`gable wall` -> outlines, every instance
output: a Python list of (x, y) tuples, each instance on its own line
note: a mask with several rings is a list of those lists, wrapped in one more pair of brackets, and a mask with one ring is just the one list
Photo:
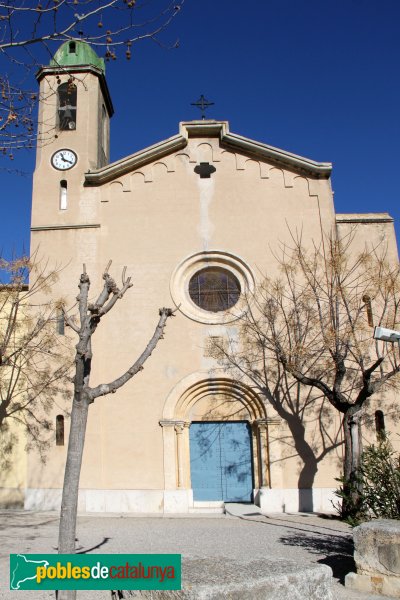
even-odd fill
[[(277, 273), (274, 255), (284, 243), (290, 244), (291, 235), (302, 235), (304, 241), (319, 240), (322, 228), (327, 233), (337, 226), (340, 236), (354, 230), (357, 244), (361, 247), (365, 239), (388, 242), (391, 257), (397, 256), (393, 224), (383, 218), (374, 222), (347, 219), (343, 215), (335, 216), (329, 179), (314, 179), (221, 147), (218, 138), (189, 138), (187, 147), (103, 185), (87, 187), (76, 181), (68, 210), (59, 215), (56, 193), (50, 194), (33, 219), (32, 248), (40, 247), (40, 253), (63, 268), (54, 293), (66, 297), (73, 306), (83, 262), (91, 278), (93, 295), (97, 295), (102, 283), (102, 272), (109, 259), (114, 260), (110, 272), (118, 280), (125, 264), (134, 285), (103, 322), (94, 336), (92, 385), (112, 380), (126, 370), (142, 351), (153, 333), (161, 306), (175, 306), (174, 285), (185, 287), (188, 279), (174, 280), (177, 268), (189, 257), (202, 252), (233, 256), (244, 264), (254, 280)], [(192, 318), (182, 306), (174, 318), (168, 321), (165, 339), (159, 345), (141, 373), (115, 394), (99, 399), (91, 406), (81, 481), (81, 489), (130, 490), (160, 490), (167, 488), (164, 432), (160, 425), (168, 398), (191, 374), (202, 373), (214, 378), (219, 365), (206, 351), (210, 336), (236, 335), (235, 322), (215, 324)], [(28, 487), (61, 489), (66, 448), (56, 447), (45, 469), (33, 456), (29, 456)], [(276, 464), (283, 464), (278, 478), (273, 479), (273, 486), (296, 490), (301, 464), (289, 449), (281, 455), (276, 451)], [(333, 452), (318, 469), (315, 486), (330, 487), (338, 468), (337, 455)], [(284, 422), (270, 437), (272, 455), (288, 432)], [(201, 179), (194, 169), (201, 162), (209, 162), (216, 170), (209, 179)], [(339, 417), (336, 413), (332, 419), (333, 430), (339, 429)], [(231, 411), (237, 411), (237, 406), (231, 403)], [(316, 432), (309, 431), (310, 442)]]
[[(322, 223), (327, 230), (334, 225), (334, 213), (329, 180), (308, 179), (293, 172), (222, 149), (216, 138), (190, 139), (185, 149), (103, 186), (83, 189), (63, 217), (63, 224), (70, 222), (77, 224), (98, 224), (95, 228), (35, 231), (32, 239), (58, 263), (65, 265), (59, 286), (63, 296), (75, 297), (81, 265), (84, 261), (95, 291), (101, 283), (101, 272), (111, 257), (113, 261), (111, 272), (117, 279), (125, 265), (134, 285), (121, 302), (107, 317), (95, 334), (92, 385), (111, 380), (128, 367), (144, 348), (153, 332), (161, 305), (173, 306), (170, 290), (171, 277), (174, 270), (183, 259), (198, 252), (214, 250), (230, 253), (242, 259), (257, 280), (262, 272), (271, 274), (276, 269), (273, 254), (281, 243), (290, 240), (290, 231), (301, 231), (305, 238), (319, 239)], [(164, 487), (161, 419), (164, 402), (174, 385), (190, 373), (215, 368), (215, 360), (203, 354), (209, 335), (226, 333), (225, 326), (197, 322), (178, 312), (177, 316), (168, 322), (166, 336), (147, 363), (144, 371), (115, 395), (97, 401), (91, 409), (82, 475), (82, 487), (159, 489)], [(31, 487), (61, 487), (64, 449), (57, 449), (58, 458), (44, 470), (38, 465), (30, 471)], [(209, 179), (201, 179), (193, 170), (199, 162), (211, 162), (217, 170)], [(285, 485), (296, 485), (296, 470), (289, 469)]]

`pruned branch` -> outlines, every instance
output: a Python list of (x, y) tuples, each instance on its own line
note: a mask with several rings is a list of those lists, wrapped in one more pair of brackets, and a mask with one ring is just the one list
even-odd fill
[(69, 316), (65, 310), (65, 307), (62, 307), (62, 311), (64, 320), (66, 325), (72, 329), (74, 331), (79, 334), (80, 330), (78, 326), (74, 323), (73, 319)]
[(162, 308), (160, 311), (160, 318), (153, 335), (142, 354), (125, 373), (110, 383), (106, 384), (102, 384), (88, 391), (88, 396), (92, 401), (97, 397), (106, 395), (114, 392), (121, 387), (130, 379), (140, 371), (142, 370), (145, 362), (150, 356), (155, 348), (159, 340), (162, 339), (166, 322), (168, 317), (173, 316), (173, 311), (169, 308)]
[[(115, 282), (108, 273), (108, 270), (111, 264), (110, 260), (103, 275), (105, 282), (103, 289), (95, 303), (87, 306), (92, 315), (95, 315), (99, 318), (109, 312), (114, 306), (118, 299), (122, 299), (126, 291), (133, 285), (131, 282), (131, 277), (125, 278), (126, 272), (126, 265), (123, 269), (122, 278), (123, 287), (119, 289)], [(111, 299), (108, 298), (112, 295)]]
[(85, 267), (80, 277), (79, 287), (80, 292), (77, 299), (79, 303), (79, 308), (81, 327), (82, 328), (86, 322), (88, 306), (88, 297), (90, 286), (90, 280), (86, 272)]

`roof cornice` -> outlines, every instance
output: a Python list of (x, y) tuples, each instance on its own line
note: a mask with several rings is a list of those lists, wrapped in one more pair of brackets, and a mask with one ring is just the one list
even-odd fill
[(393, 223), (394, 221), (393, 217), (389, 213), (385, 212), (386, 213), (341, 213), (336, 214), (336, 221), (338, 224), (343, 223), (351, 224), (364, 223), (370, 224), (375, 223)]
[(329, 178), (332, 168), (331, 163), (320, 163), (250, 139), (230, 132), (228, 121), (220, 121), (202, 120), (200, 121), (181, 122), (179, 134), (95, 171), (85, 173), (85, 185), (101, 185), (175, 151), (182, 149), (187, 145), (189, 138), (196, 137), (218, 137), (221, 142), (221, 146), (229, 150), (242, 152), (255, 158), (268, 161), (281, 167), (291, 169), (314, 178)]
[(170, 153), (183, 148), (187, 145), (187, 140), (178, 134), (162, 142), (156, 144), (97, 170), (89, 172), (85, 174), (85, 185), (100, 185), (121, 176)]
[(184, 122), (180, 123), (180, 131), (181, 135), (188, 137), (206, 136), (211, 137), (219, 137), (221, 141), (221, 145), (228, 149), (241, 151), (261, 159), (271, 161), (284, 167), (299, 170), (317, 178), (328, 178), (332, 170), (332, 164), (327, 162), (318, 162), (248, 138), (229, 131), (229, 123), (226, 121), (212, 121), (202, 120), (198, 121)]
[(274, 163), (287, 168), (288, 167), (305, 173), (313, 177), (320, 178), (328, 178), (332, 170), (332, 163), (322, 163), (303, 157), (288, 152), (244, 137), (233, 133), (227, 133), (222, 139), (222, 143), (233, 150), (238, 149), (247, 151), (250, 154), (262, 159), (274, 162)]

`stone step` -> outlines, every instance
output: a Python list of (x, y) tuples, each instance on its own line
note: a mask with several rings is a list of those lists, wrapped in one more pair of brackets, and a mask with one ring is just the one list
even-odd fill
[(122, 591), (122, 598), (135, 598), (169, 600), (300, 600), (333, 600), (332, 587), (332, 571), (327, 565), (301, 565), (293, 561), (288, 561), (284, 559), (247, 561), (232, 560), (226, 557), (214, 557), (212, 558), (183, 560), (182, 571), (182, 589), (178, 591)]
[(192, 508), (189, 508), (189, 513), (218, 514), (224, 514), (225, 510), (225, 506), (224, 502), (220, 501), (216, 501), (198, 502), (195, 501)]

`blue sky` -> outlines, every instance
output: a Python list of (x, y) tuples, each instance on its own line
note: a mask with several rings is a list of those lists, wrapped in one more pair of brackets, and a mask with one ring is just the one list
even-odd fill
[[(400, 233), (400, 208), (397, 175), (399, 171), (400, 109), (399, 67), (400, 63), (400, 2), (393, 0), (248, 0), (244, 3), (231, 0), (186, 0), (185, 7), (163, 38), (167, 43), (180, 39), (179, 49), (167, 50), (147, 41), (134, 45), (130, 63), (122, 58), (107, 64), (107, 79), (115, 109), (111, 125), (111, 159), (115, 160), (177, 133), (179, 121), (199, 118), (200, 112), (190, 104), (203, 94), (216, 104), (207, 112), (209, 118), (229, 120), (231, 131), (319, 161), (332, 161), (336, 212), (389, 212), (396, 220), (398, 237)], [(20, 151), (12, 162), (6, 157), (0, 157), (2, 208), (0, 225), (1, 241), (0, 248), (4, 254), (18, 253), (29, 248), (31, 177), (34, 167), (34, 152)], [(28, 175), (19, 175), (14, 170), (22, 171)]]

